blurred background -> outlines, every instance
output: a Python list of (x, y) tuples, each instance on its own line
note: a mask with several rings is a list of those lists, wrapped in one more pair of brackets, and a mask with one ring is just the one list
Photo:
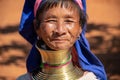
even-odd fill
[[(120, 0), (87, 0), (87, 8), (88, 20), (86, 37), (87, 37), (90, 43), (91, 49), (94, 54), (101, 60), (105, 67), (106, 72), (108, 77), (108, 80), (120, 80), (120, 67), (119, 69), (120, 63), (120, 19)], [(26, 73), (26, 67), (25, 62), (28, 55), (30, 48), (31, 50), (31, 45), (24, 39), (19, 35), (18, 30), (19, 25), (22, 11), (24, 0), (0, 0), (0, 80), (16, 80), (17, 77), (22, 74)]]

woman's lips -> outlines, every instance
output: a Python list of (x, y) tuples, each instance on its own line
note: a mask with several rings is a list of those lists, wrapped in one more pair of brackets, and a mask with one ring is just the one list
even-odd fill
[(59, 43), (63, 43), (69, 40), (65, 39), (53, 39), (50, 41), (58, 42)]

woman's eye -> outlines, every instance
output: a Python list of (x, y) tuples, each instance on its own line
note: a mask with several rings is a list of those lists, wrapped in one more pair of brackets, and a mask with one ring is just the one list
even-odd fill
[(46, 20), (46, 22), (58, 22), (55, 20)]
[(66, 23), (73, 23), (75, 21), (71, 20), (65, 20)]

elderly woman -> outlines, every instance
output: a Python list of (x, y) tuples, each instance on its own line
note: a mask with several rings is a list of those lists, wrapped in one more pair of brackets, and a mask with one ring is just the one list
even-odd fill
[[(20, 32), (24, 38), (25, 37), (30, 43), (32, 43), (33, 47), (28, 57), (27, 62), (27, 67), (28, 73), (24, 75), (19, 77), (18, 80), (106, 80), (106, 75), (104, 71), (103, 65), (101, 63), (90, 51), (88, 43), (84, 35), (85, 34), (86, 20), (85, 0), (38, 0), (34, 1), (26, 0), (23, 12), (23, 16), (21, 20), (20, 31)], [(34, 11), (34, 16), (33, 13), (33, 9)]]

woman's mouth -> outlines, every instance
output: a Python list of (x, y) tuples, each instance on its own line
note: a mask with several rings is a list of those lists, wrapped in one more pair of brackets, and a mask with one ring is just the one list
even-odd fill
[(57, 43), (64, 43), (69, 40), (65, 39), (53, 39), (50, 41), (53, 41)]

